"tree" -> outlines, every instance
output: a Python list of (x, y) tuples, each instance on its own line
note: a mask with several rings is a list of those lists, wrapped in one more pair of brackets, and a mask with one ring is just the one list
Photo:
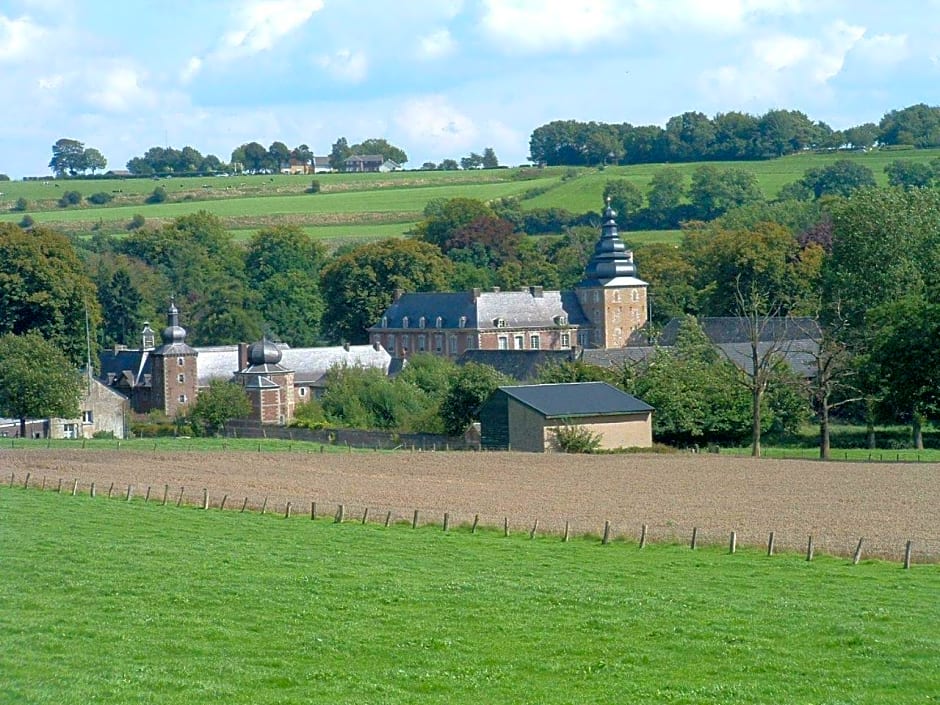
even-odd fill
[(452, 170), (458, 170), (459, 166), (458, 162), (453, 159), (444, 159), (438, 167), (439, 170), (449, 171)]
[(699, 218), (709, 220), (719, 216), (732, 208), (762, 200), (763, 196), (754, 173), (747, 170), (736, 168), (720, 169), (710, 165), (703, 165), (693, 172), (689, 196)]
[(872, 147), (878, 140), (879, 130), (878, 126), (873, 123), (867, 123), (849, 128), (843, 131), (843, 140), (845, 144), (855, 149), (867, 149)]
[(76, 367), (87, 357), (85, 326), (86, 310), (91, 328), (92, 340), (96, 340), (97, 330), (101, 317), (95, 287), (67, 237), (42, 226), (33, 227), (28, 233), (12, 223), (1, 223), (0, 228), (0, 335), (35, 332), (63, 351)]
[(571, 360), (560, 362), (549, 362), (537, 368), (537, 383), (544, 384), (602, 381), (616, 384), (616, 376), (611, 369), (577, 360)]
[(367, 341), (366, 329), (378, 321), (382, 313), (392, 302), (394, 291), (399, 288), (411, 291), (432, 291), (444, 289), (453, 271), (453, 266), (435, 246), (414, 240), (389, 239), (356, 247), (344, 255), (337, 257), (324, 267), (321, 276), (321, 287), (326, 305), (323, 322), (326, 335), (332, 340), (358, 343)]
[(890, 185), (902, 187), (906, 189), (917, 188), (925, 188), (930, 186), (935, 176), (934, 171), (929, 164), (898, 159), (893, 161), (884, 167)]
[(0, 415), (20, 419), (20, 436), (26, 436), (26, 420), (54, 417), (65, 418), (76, 418), (79, 413), (79, 400), (82, 390), (82, 378), (66, 355), (58, 348), (38, 333), (30, 332), (21, 335), (7, 334), (0, 337)]
[(350, 147), (350, 155), (381, 155), (384, 159), (394, 161), (400, 165), (405, 163), (409, 160), (406, 154), (402, 149), (388, 143), (385, 139), (371, 138)]
[(674, 168), (666, 167), (654, 173), (649, 184), (649, 191), (647, 195), (651, 220), (659, 227), (673, 226), (678, 224), (676, 218), (682, 198), (685, 194), (684, 179), (683, 173)]
[(847, 159), (841, 159), (825, 167), (808, 169), (805, 173), (802, 181), (814, 194), (817, 199), (825, 195), (850, 196), (854, 191), (864, 188), (874, 188), (876, 184), (872, 170), (863, 164)]
[(84, 150), (82, 161), (83, 165), (83, 170), (90, 169), (93, 175), (98, 170), (104, 170), (107, 165), (107, 161), (100, 151), (94, 148), (88, 148)]
[(314, 160), (314, 154), (306, 144), (301, 144), (292, 150), (289, 157), (305, 167), (312, 165)]
[(496, 218), (492, 208), (482, 201), (472, 198), (459, 197), (444, 200), (434, 199), (425, 206), (425, 220), (417, 224), (412, 232), (412, 237), (435, 245), (440, 248), (442, 252), (446, 252), (448, 248), (448, 243), (459, 229), (481, 218)]
[(74, 176), (84, 169), (84, 160), (85, 148), (83, 143), (72, 139), (63, 138), (56, 141), (52, 148), (52, 158), (48, 165), (53, 171), (57, 177), (68, 175)]
[(460, 161), (461, 168), (465, 170), (481, 168), (483, 163), (483, 156), (472, 151), (469, 156), (462, 158)]
[(190, 417), (192, 421), (200, 426), (205, 435), (218, 435), (224, 432), (225, 424), (234, 419), (245, 418), (251, 415), (252, 409), (250, 401), (243, 387), (233, 382), (219, 379), (212, 379), (207, 388), (201, 390), (190, 409)]
[(501, 385), (508, 384), (509, 380), (492, 367), (471, 362), (461, 367), (450, 379), (446, 394), (441, 404), (440, 413), (446, 433), (455, 437), (463, 434), (469, 424), (476, 419), (477, 410), (489, 396)]
[(103, 333), (105, 345), (124, 344), (130, 343), (138, 332), (142, 320), (141, 315), (142, 295), (133, 282), (128, 268), (116, 269), (108, 280), (99, 285), (98, 295), (103, 311)]
[(494, 150), (492, 147), (485, 147), (482, 157), (482, 169), (493, 169), (499, 167), (499, 162)]
[(332, 145), (329, 157), (330, 167), (335, 171), (343, 171), (345, 168), (345, 160), (352, 155), (352, 151), (349, 146), (345, 137), (341, 137)]
[(288, 165), (291, 157), (291, 150), (282, 142), (275, 140), (268, 149), (268, 156), (270, 162), (274, 167), (279, 173), (280, 169)]
[(622, 228), (626, 226), (643, 206), (643, 195), (637, 186), (625, 179), (613, 179), (606, 182), (603, 193), (604, 200), (609, 202), (618, 215), (618, 222)]
[(676, 161), (688, 161), (701, 160), (714, 151), (715, 127), (707, 116), (699, 112), (687, 112), (678, 116), (672, 117), (667, 122), (665, 131), (671, 158)]
[(892, 110), (883, 117), (879, 124), (878, 142), (889, 145), (911, 145), (921, 148), (935, 147), (940, 146), (940, 107), (932, 107), (922, 103), (899, 110)]

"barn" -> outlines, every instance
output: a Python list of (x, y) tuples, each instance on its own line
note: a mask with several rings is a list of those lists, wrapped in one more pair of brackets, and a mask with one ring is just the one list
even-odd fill
[(485, 449), (542, 452), (554, 450), (554, 429), (567, 425), (582, 426), (600, 435), (602, 449), (633, 447), (650, 447), (652, 443), (652, 406), (604, 382), (571, 383), (511, 386), (498, 387), (479, 409), (481, 445)]

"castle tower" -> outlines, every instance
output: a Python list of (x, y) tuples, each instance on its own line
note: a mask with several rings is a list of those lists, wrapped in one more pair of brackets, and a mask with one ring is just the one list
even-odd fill
[(601, 236), (585, 271), (584, 279), (576, 286), (575, 291), (582, 308), (593, 327), (590, 339), (580, 341), (584, 347), (601, 348), (619, 348), (624, 346), (633, 331), (645, 325), (647, 321), (647, 283), (638, 278), (632, 251), (628, 250), (619, 236), (615, 220), (616, 212), (611, 208), (609, 198), (604, 212)]
[(248, 366), (236, 373), (236, 381), (242, 385), (249, 397), (252, 407), (252, 418), (264, 424), (287, 424), (293, 419), (295, 406), (294, 389), (294, 372), (281, 366), (282, 352), (273, 342), (264, 339), (248, 346)]
[(197, 351), (185, 344), (186, 332), (179, 324), (179, 312), (172, 299), (168, 311), (168, 324), (161, 334), (163, 345), (152, 351), (151, 390), (151, 408), (160, 410), (171, 418), (184, 413), (195, 399), (197, 391)]

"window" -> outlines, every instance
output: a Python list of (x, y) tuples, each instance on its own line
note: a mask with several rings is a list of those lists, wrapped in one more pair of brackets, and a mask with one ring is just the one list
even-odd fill
[(622, 296), (621, 291), (617, 290), (614, 290), (612, 298), (613, 302), (617, 303), (621, 302), (622, 298)]
[(82, 422), (88, 424), (93, 424), (93, 410), (84, 410), (82, 414)]
[(180, 396), (179, 394), (178, 401), (181, 403), (185, 403), (187, 400), (187, 398), (185, 394), (181, 394)]
[(593, 293), (593, 299), (596, 304), (600, 301), (600, 292), (596, 289)]
[(514, 349), (519, 350), (524, 349), (524, 336), (520, 334), (514, 335)]
[(408, 316), (404, 316), (402, 320), (402, 327), (404, 328), (408, 328), (409, 326), (409, 318)]
[(589, 331), (580, 331), (578, 334), (578, 343), (580, 347), (584, 348), (588, 346), (589, 342)]
[(434, 346), (435, 352), (439, 354), (443, 353), (444, 339), (443, 334), (434, 334)]
[(631, 293), (631, 298), (633, 302), (637, 302), (639, 299), (639, 293), (635, 288)]
[(448, 341), (448, 350), (449, 354), (453, 355), (457, 355), (457, 337), (454, 335), (450, 335)]
[(540, 349), (540, 337), (537, 333), (530, 336), (530, 349), (535, 350)]
[(443, 319), (441, 316), (437, 316), (435, 320), (435, 327), (439, 329), (442, 328), (443, 324)]
[(395, 335), (389, 334), (386, 338), (386, 349), (394, 355), (395, 347)]
[(469, 350), (474, 349), (478, 347), (478, 343), (474, 335), (467, 335), (465, 341), (465, 349)]
[(63, 437), (67, 439), (73, 439), (78, 437), (77, 425), (72, 423), (67, 423), (63, 425)]
[(302, 387), (298, 388), (298, 393), (299, 397), (304, 398), (307, 394), (307, 390), (305, 387)]
[(561, 314), (555, 317), (555, 321), (556, 325), (563, 326), (568, 324), (568, 318), (566, 314)]
[(560, 346), (563, 348), (570, 348), (570, 333), (561, 333), (561, 339)]
[(466, 326), (467, 321), (467, 317), (462, 315), (459, 319), (459, 328), (465, 328)]
[(183, 357), (178, 357), (177, 360), (177, 365), (181, 367), (185, 365), (185, 358)]
[(418, 352), (426, 352), (426, 336), (422, 334), (417, 336), (417, 348)]
[(506, 326), (506, 322), (504, 318), (501, 317), (494, 320), (494, 324), (496, 328), (505, 328)]
[(387, 328), (388, 326), (388, 320), (387, 316), (383, 316), (381, 320), (381, 327), (383, 328)]
[(181, 373), (180, 372), (177, 377), (179, 383), (184, 383), (185, 381), (185, 374)]
[(423, 328), (422, 329), (426, 327), (426, 318), (422, 315), (419, 319), (419, 328)]
[(508, 336), (498, 336), (498, 350), (508, 350)]

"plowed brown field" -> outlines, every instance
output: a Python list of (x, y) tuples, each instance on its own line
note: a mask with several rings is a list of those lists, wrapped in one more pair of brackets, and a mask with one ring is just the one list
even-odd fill
[(550, 454), (443, 452), (325, 454), (183, 453), (170, 454), (108, 451), (0, 450), (0, 470), (6, 484), (13, 472), (21, 482), (29, 472), (35, 487), (45, 478), (47, 491), (64, 479), (63, 493), (70, 492), (76, 478), (84, 495), (95, 481), (99, 497), (114, 483), (114, 496), (124, 498), (129, 484), (138, 502), (151, 487), (150, 502), (161, 502), (167, 484), (172, 505), (183, 491), (184, 503), (200, 505), (206, 488), (213, 509), (228, 495), (226, 509), (239, 510), (247, 496), (249, 508), (258, 509), (267, 497), (267, 511), (283, 513), (289, 501), (295, 516), (309, 513), (311, 501), (316, 501), (319, 514), (333, 514), (342, 502), (348, 519), (361, 519), (367, 507), (369, 521), (384, 521), (389, 510), (394, 520), (411, 520), (416, 509), (422, 523), (440, 523), (448, 511), (451, 526), (468, 523), (479, 513), (481, 525), (501, 526), (506, 516), (513, 531), (529, 531), (537, 518), (540, 533), (560, 533), (568, 520), (573, 533), (602, 533), (605, 520), (610, 520), (614, 538), (638, 539), (641, 526), (647, 523), (649, 541), (688, 541), (695, 526), (701, 543), (726, 543), (734, 530), (739, 544), (764, 545), (773, 530), (779, 549), (804, 550), (810, 534), (819, 552), (850, 555), (860, 536), (865, 538), (865, 556), (901, 557), (906, 540), (914, 541), (914, 560), (940, 560), (940, 464), (883, 464), (769, 460), (715, 455), (625, 455), (585, 456)]

